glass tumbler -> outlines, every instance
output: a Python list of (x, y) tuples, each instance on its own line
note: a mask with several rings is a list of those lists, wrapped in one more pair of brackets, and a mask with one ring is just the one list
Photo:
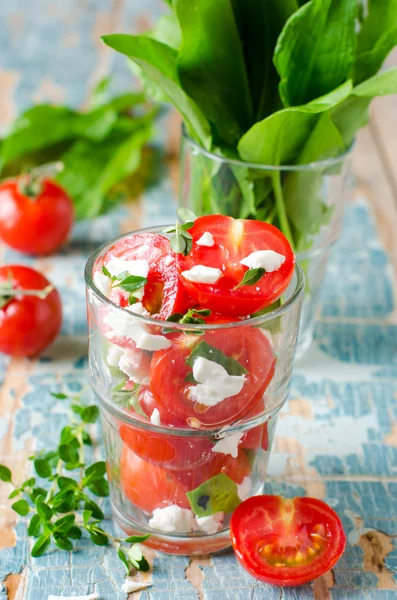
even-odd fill
[[(132, 311), (134, 307), (121, 308), (104, 296), (94, 283), (94, 274), (102, 269), (104, 257), (114, 241), (100, 248), (90, 257), (85, 270), (89, 331), (89, 360), (92, 383), (101, 412), (111, 499), (115, 521), (128, 535), (150, 533), (146, 545), (168, 553), (193, 555), (218, 551), (230, 546), (229, 524), (232, 511), (248, 497), (262, 492), (278, 414), (288, 396), (299, 325), (304, 283), (303, 270), (298, 266), (278, 308), (261, 316), (236, 322), (221, 322), (217, 324), (185, 324), (145, 317)], [(141, 230), (135, 233), (161, 233), (166, 227)]]
[(351, 157), (351, 149), (337, 157), (310, 163), (277, 166), (251, 163), (221, 156), (207, 151), (190, 138), (183, 129), (181, 143), (179, 205), (190, 209), (198, 216), (217, 213), (239, 218), (255, 219), (273, 224), (283, 231), (293, 247), (298, 261), (304, 269), (306, 285), (297, 351), (297, 356), (303, 355), (312, 342), (316, 316), (320, 307), (322, 289), (331, 250), (341, 233), (345, 204), (350, 192), (349, 178)]

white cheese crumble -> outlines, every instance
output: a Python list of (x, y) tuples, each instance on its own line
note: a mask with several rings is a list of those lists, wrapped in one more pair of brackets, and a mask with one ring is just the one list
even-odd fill
[(155, 351), (164, 349), (168, 348), (172, 346), (172, 342), (164, 336), (151, 334), (145, 332), (139, 339), (136, 343), (137, 348), (149, 351)]
[(138, 582), (127, 579), (124, 582), (121, 587), (121, 591), (127, 594), (142, 590), (152, 586), (153, 584), (150, 582)]
[(230, 435), (224, 437), (217, 442), (211, 449), (213, 452), (222, 453), (226, 455), (230, 454), (233, 458), (237, 458), (238, 454), (238, 445), (245, 433), (245, 431), (241, 432), (237, 432)]
[(150, 420), (152, 424), (159, 426), (161, 425), (161, 422), (159, 410), (156, 408), (155, 407), (150, 417)]
[(100, 596), (99, 597), (99, 593), (96, 592), (91, 594), (82, 596), (83, 595), (77, 596), (60, 596), (50, 595), (47, 600), (99, 600)]
[(244, 477), (244, 478), (242, 482), (243, 483), (237, 484), (238, 492), (237, 492), (239, 497), (242, 501), (246, 500), (249, 496), (251, 492), (252, 488), (252, 481), (250, 477)]
[(209, 232), (204, 232), (202, 236), (196, 242), (197, 245), (210, 247), (214, 246), (214, 239), (211, 233)]
[(138, 315), (146, 317), (150, 317), (151, 316), (149, 312), (145, 309), (141, 301), (136, 303), (131, 305), (125, 308), (128, 310), (128, 311)]
[(273, 272), (279, 269), (285, 261), (285, 256), (282, 255), (272, 250), (260, 250), (252, 253), (239, 262), (251, 269), (258, 268), (264, 268), (268, 272)]
[(169, 266), (174, 263), (174, 258), (172, 256), (168, 255), (164, 260), (164, 262), (165, 266)]
[(127, 272), (131, 275), (143, 277), (147, 277), (149, 268), (148, 261), (143, 259), (131, 260), (126, 260), (122, 258), (118, 257), (111, 257), (109, 261), (105, 265), (108, 270), (112, 276), (117, 276), (124, 272)]
[(235, 396), (241, 392), (245, 382), (245, 376), (230, 376), (222, 365), (199, 356), (194, 362), (193, 367), (193, 375), (198, 384), (189, 387), (188, 394), (191, 400), (210, 407), (214, 406), (229, 397)]
[(189, 509), (185, 509), (175, 505), (171, 505), (163, 508), (156, 508), (153, 512), (153, 516), (149, 522), (149, 526), (164, 532), (171, 533), (175, 532), (182, 533), (188, 533), (196, 530), (197, 526), (194, 513)]
[(144, 361), (145, 357), (143, 354), (131, 349), (127, 349), (123, 351), (118, 363), (118, 366), (120, 370), (131, 378), (134, 382), (139, 383), (145, 384), (149, 383), (147, 368)]
[(111, 345), (109, 348), (107, 356), (107, 362), (108, 366), (112, 367), (116, 367), (120, 366), (118, 364), (120, 359), (123, 355), (124, 354), (124, 350), (115, 345)]
[(182, 276), (189, 281), (197, 283), (201, 283), (212, 284), (216, 283), (222, 274), (221, 270), (217, 268), (209, 267), (202, 265), (197, 265), (192, 268), (193, 269), (182, 271)]
[(224, 512), (221, 511), (209, 516), (201, 517), (196, 517), (197, 523), (200, 530), (208, 534), (214, 534), (221, 530), (223, 525), (224, 516)]
[(101, 272), (97, 270), (94, 274), (93, 279), (94, 282), (99, 291), (105, 296), (107, 297), (109, 295), (110, 291), (110, 286), (111, 282), (110, 279)]

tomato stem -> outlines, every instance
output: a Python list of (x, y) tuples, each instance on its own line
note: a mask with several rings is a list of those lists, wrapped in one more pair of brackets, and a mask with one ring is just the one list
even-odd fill
[(34, 290), (15, 288), (12, 287), (12, 284), (7, 284), (1, 285), (0, 283), (0, 309), (4, 307), (7, 304), (14, 298), (18, 296), (35, 296), (43, 300), (54, 290), (54, 286), (51, 284), (40, 290)]
[(64, 167), (63, 163), (60, 161), (55, 161), (57, 162), (48, 163), (41, 165), (30, 170), (18, 180), (18, 188), (20, 192), (34, 202), (42, 192), (43, 188), (43, 181), (44, 179), (53, 177), (62, 171)]

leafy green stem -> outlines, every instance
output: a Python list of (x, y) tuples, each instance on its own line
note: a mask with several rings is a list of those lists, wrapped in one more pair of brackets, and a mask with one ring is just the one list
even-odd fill
[(280, 228), (284, 234), (290, 242), (292, 247), (294, 247), (293, 238), (288, 219), (286, 212), (281, 183), (281, 174), (279, 170), (274, 170), (271, 176), (273, 183), (274, 194), (276, 202), (276, 208), (280, 226)]

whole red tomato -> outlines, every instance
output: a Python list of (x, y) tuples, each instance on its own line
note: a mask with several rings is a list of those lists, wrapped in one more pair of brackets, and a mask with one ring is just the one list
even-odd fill
[(6, 181), (0, 185), (0, 236), (5, 243), (14, 249), (28, 254), (39, 255), (50, 254), (59, 248), (66, 240), (74, 222), (74, 209), (71, 199), (60, 186), (49, 179), (43, 179), (35, 187), (29, 184), (29, 175)]
[(52, 343), (60, 330), (62, 322), (62, 310), (60, 297), (57, 291), (44, 276), (31, 268), (23, 266), (10, 265), (0, 267), (0, 352), (16, 357), (26, 356), (30, 357), (36, 355)]

